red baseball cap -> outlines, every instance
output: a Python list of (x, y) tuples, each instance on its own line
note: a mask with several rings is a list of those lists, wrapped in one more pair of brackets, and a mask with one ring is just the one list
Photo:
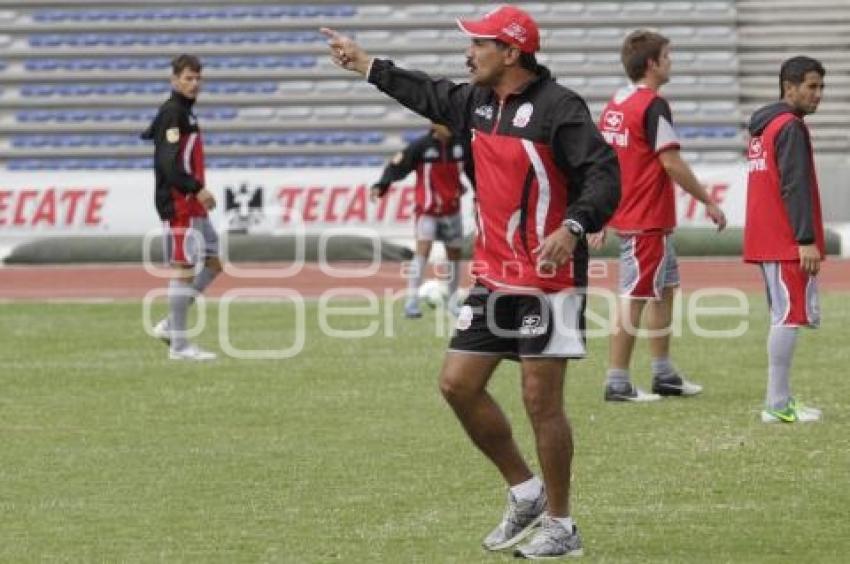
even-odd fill
[(492, 11), (479, 20), (457, 20), (458, 27), (467, 35), (474, 38), (496, 39), (517, 47), (524, 53), (534, 53), (540, 49), (540, 38), (538, 26), (531, 16), (524, 11), (514, 6), (504, 5)]

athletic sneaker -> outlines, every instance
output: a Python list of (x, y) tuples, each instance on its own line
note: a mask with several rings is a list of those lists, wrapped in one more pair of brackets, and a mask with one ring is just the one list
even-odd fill
[(502, 520), (496, 528), (487, 535), (482, 544), (485, 549), (492, 551), (503, 550), (512, 546), (519, 542), (524, 538), (539, 524), (547, 505), (545, 490), (541, 490), (540, 495), (534, 500), (518, 500), (508, 489), (507, 504)]
[(190, 344), (179, 350), (169, 350), (169, 359), (174, 360), (207, 361), (216, 359), (217, 355), (212, 352), (206, 351), (193, 344)]
[(404, 309), (404, 314), (406, 318), (411, 319), (422, 318), (422, 313), (419, 307), (418, 300), (410, 300), (406, 302)]
[(170, 331), (169, 322), (168, 318), (164, 318), (153, 327), (152, 332), (154, 337), (159, 339), (165, 343), (165, 344), (170, 345), (171, 341), (171, 336)]
[(792, 398), (791, 398), (785, 408), (780, 410), (770, 409), (762, 410), (761, 417), (762, 422), (767, 423), (786, 422), (784, 423), (805, 422), (818, 422), (822, 417), (822, 411), (818, 409), (802, 405)]
[(703, 386), (689, 381), (678, 374), (673, 376), (662, 378), (655, 377), (653, 380), (652, 389), (653, 393), (663, 396), (693, 396), (701, 393)]
[(660, 400), (661, 396), (655, 393), (650, 394), (638, 388), (630, 382), (622, 383), (607, 383), (604, 396), (605, 401), (614, 402), (650, 402)]
[(573, 526), (572, 531), (567, 531), (557, 520), (545, 515), (542, 520), (542, 525), (528, 543), (519, 546), (514, 553), (515, 557), (530, 559), (551, 559), (583, 556), (583, 547), (581, 537), (576, 526)]

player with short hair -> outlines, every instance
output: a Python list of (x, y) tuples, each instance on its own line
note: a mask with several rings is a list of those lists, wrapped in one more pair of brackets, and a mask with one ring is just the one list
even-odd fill
[[(501, 522), (482, 542), (487, 550), (511, 549), (533, 532), (533, 536), (515, 549), (515, 556), (537, 559), (581, 555), (581, 538), (570, 514), (569, 495), (573, 442), (564, 407), (564, 382), (568, 359), (585, 357), (584, 322), (588, 259), (584, 233), (600, 230), (613, 212), (619, 199), (619, 173), (615, 154), (598, 132), (582, 97), (557, 83), (546, 68), (536, 62), (541, 39), (536, 21), (524, 11), (506, 4), (478, 20), (458, 20), (459, 27), (472, 41), (466, 52), (471, 83), (458, 83), (395, 67), (391, 61), (371, 58), (352, 40), (326, 28), (333, 60), (342, 67), (360, 73), (380, 89), (409, 108), (464, 135), (469, 133), (474, 164), (478, 228), (472, 265), (475, 284), (460, 311), (440, 377), (440, 389), (475, 446), (497, 467), (508, 486), (508, 505)], [(533, 430), (543, 480), (534, 475), (520, 452), (507, 419), (486, 388), (495, 369), (504, 358), (519, 360), (523, 401)]]
[[(669, 103), (657, 92), (669, 79), (671, 67), (669, 39), (655, 32), (639, 30), (627, 35), (621, 50), (622, 63), (632, 84), (617, 91), (601, 113), (599, 127), (603, 135), (617, 152), (622, 175), (622, 200), (609, 225), (620, 238), (619, 283), (620, 300), (610, 340), (609, 362), (604, 397), (606, 401), (640, 402), (657, 400), (664, 396), (686, 396), (698, 394), (702, 387), (685, 379), (674, 366), (669, 357), (673, 301), (680, 281), (676, 256), (671, 239), (676, 223), (674, 181), (706, 207), (707, 216), (722, 230), (727, 219), (679, 153), (680, 144), (674, 128)], [(653, 393), (646, 393), (632, 383), (629, 368), (636, 335), (645, 308), (647, 312), (646, 328), (653, 332), (649, 337)], [(605, 231), (590, 236), (591, 247), (599, 247), (604, 241)]]
[(779, 72), (780, 100), (759, 109), (752, 116), (748, 126), (751, 137), (748, 153), (749, 170), (744, 240), (744, 260), (759, 265), (764, 278), (771, 319), (771, 325), (767, 341), (768, 357), (767, 393), (761, 419), (765, 422), (807, 422), (821, 420), (821, 410), (802, 405), (792, 397), (790, 383), (791, 366), (800, 327), (816, 328), (820, 321), (819, 299), (816, 278), (825, 255), (824, 228), (811, 137), (804, 118), (816, 111), (823, 95), (825, 70), (820, 62), (809, 57), (797, 56), (784, 61)]
[(457, 297), (459, 269), (463, 239), (460, 199), (465, 190), (464, 183), (464, 166), (467, 150), (461, 140), (453, 136), (451, 131), (443, 125), (433, 123), (429, 132), (413, 141), (389, 161), (384, 169), (381, 177), (372, 187), (371, 194), (373, 201), (386, 195), (392, 183), (402, 179), (415, 169), (417, 179), (415, 187), (415, 206), (414, 210), (416, 247), (410, 276), (408, 280), (408, 295), (403, 312), (407, 318), (421, 318), (418, 295), (434, 240), (443, 241), (450, 269), (448, 282), (449, 296), (449, 310), (454, 316), (458, 313)]
[(141, 137), (154, 141), (155, 201), (157, 212), (164, 225), (164, 259), (172, 265), (174, 272), (168, 291), (169, 315), (154, 327), (153, 334), (169, 344), (169, 358), (173, 360), (212, 360), (217, 356), (189, 342), (186, 336), (188, 311), (196, 296), (202, 292), (223, 269), (218, 257), (218, 236), (208, 216), (216, 204), (213, 194), (205, 188), (205, 178), (203, 144), (198, 121), (192, 109), (200, 90), (202, 78), (202, 62), (194, 55), (182, 54), (172, 60), (171, 97), (160, 106), (157, 116)]

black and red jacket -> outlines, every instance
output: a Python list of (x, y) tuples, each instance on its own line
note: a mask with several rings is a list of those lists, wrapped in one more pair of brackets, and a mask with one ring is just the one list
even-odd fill
[(149, 127), (142, 135), (142, 139), (153, 140), (155, 146), (154, 157), (155, 183), (155, 201), (157, 212), (162, 220), (171, 220), (178, 216), (205, 217), (207, 213), (203, 205), (194, 196), (204, 187), (205, 177), (203, 144), (197, 119), (192, 110), (194, 101), (173, 90), (171, 97), (161, 105), (157, 115)]
[(614, 213), (620, 199), (620, 178), (617, 157), (598, 130), (583, 99), (576, 93), (556, 83), (546, 68), (540, 66), (537, 77), (520, 90), (501, 101), (490, 88), (432, 78), (424, 73), (396, 68), (391, 61), (374, 59), (368, 74), (368, 81), (410, 109), (457, 132), (470, 132), (477, 206), (478, 229), (473, 260), (473, 273), (479, 282), (493, 289), (522, 292), (536, 290), (555, 291), (587, 284), (587, 248), (585, 240), (580, 241), (572, 261), (552, 274), (538, 273), (534, 249), (567, 219), (578, 221), (587, 233), (600, 230)]
[(458, 213), (460, 206), (460, 198), (463, 192), (462, 178), (467, 150), (462, 142), (453, 137), (446, 143), (442, 142), (430, 132), (415, 140), (393, 157), (384, 169), (381, 178), (374, 186), (381, 190), (381, 196), (387, 191), (392, 183), (402, 179), (415, 169), (417, 178), (415, 188), (415, 215), (449, 216)]

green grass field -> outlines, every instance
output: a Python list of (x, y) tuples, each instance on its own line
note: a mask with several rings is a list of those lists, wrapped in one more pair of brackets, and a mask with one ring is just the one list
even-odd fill
[[(140, 304), (12, 304), (0, 304), (0, 439), (0, 560), (10, 562), (504, 562), (511, 557), (483, 553), (478, 542), (502, 515), (504, 491), (496, 472), (470, 445), (437, 391), (436, 380), (446, 339), (435, 336), (433, 312), (417, 323), (396, 319), (397, 336), (349, 340), (322, 336), (314, 304), (308, 305), (305, 351), (289, 360), (221, 360), (209, 364), (169, 363), (164, 345), (142, 334)], [(847, 562), (850, 495), (850, 433), (847, 326), (850, 321), (848, 295), (825, 296), (823, 328), (803, 334), (796, 359), (795, 394), (825, 411), (825, 422), (808, 425), (764, 425), (757, 420), (764, 389), (766, 313), (761, 295), (752, 296), (751, 330), (738, 339), (708, 340), (686, 335), (673, 345), (679, 367), (707, 387), (703, 397), (644, 405), (608, 405), (601, 400), (607, 342), (592, 339), (590, 359), (570, 365), (567, 396), (577, 444), (574, 468), (573, 514), (582, 530), (588, 562)], [(242, 304), (232, 307), (231, 342), (238, 347), (285, 347), (293, 342), (292, 309), (281, 304)], [(490, 386), (511, 417), (524, 452), (534, 452), (519, 398), (516, 364), (504, 363)], [(636, 382), (648, 385), (646, 345), (638, 344)], [(199, 342), (218, 351), (215, 314)], [(362, 328), (375, 318), (354, 317), (334, 323), (337, 328)], [(741, 319), (719, 316), (705, 322), (713, 328), (732, 327)]]

